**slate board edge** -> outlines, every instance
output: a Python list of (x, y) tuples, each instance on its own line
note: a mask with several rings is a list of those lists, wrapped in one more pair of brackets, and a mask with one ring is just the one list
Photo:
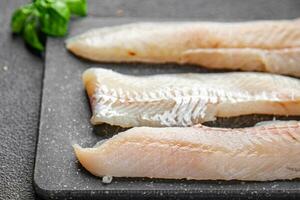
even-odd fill
[(145, 199), (149, 198), (162, 199), (192, 199), (197, 198), (222, 199), (243, 198), (241, 199), (264, 198), (269, 198), (292, 199), (299, 199), (300, 196), (299, 191), (295, 191), (291, 192), (286, 190), (278, 190), (261, 192), (256, 190), (249, 190), (241, 193), (241, 190), (233, 190), (224, 192), (220, 190), (209, 190), (205, 191), (201, 190), (201, 192), (197, 191), (192, 191), (184, 192), (181, 190), (177, 191), (157, 190), (154, 191), (144, 190), (109, 191), (109, 193), (104, 192), (106, 191), (82, 190), (75, 191), (71, 190), (61, 190), (59, 191), (49, 190), (41, 188), (35, 183), (34, 186), (36, 191), (39, 196), (45, 199), (68, 199), (68, 197), (72, 197), (69, 199), (80, 199), (85, 198), (90, 199), (109, 198), (135, 199)]
[[(115, 197), (119, 197), (128, 198), (132, 197), (136, 198), (147, 197), (158, 197), (166, 198), (165, 195), (169, 197), (180, 198), (192, 197), (215, 198), (224, 198), (224, 194), (226, 193), (226, 198), (231, 197), (247, 197), (245, 198), (254, 197), (286, 197), (293, 198), (300, 197), (300, 190), (278, 189), (280, 190), (268, 190), (264, 191), (260, 190), (246, 190), (248, 191), (240, 190), (226, 190), (226, 192), (220, 189), (214, 190), (192, 190), (188, 191), (180, 190), (134, 190), (120, 191), (113, 190), (109, 191), (109, 194), (105, 193), (105, 190), (76, 190), (78, 191), (70, 190), (54, 190), (47, 188), (43, 188), (36, 180), (36, 169), (34, 172), (34, 186), (36, 191), (38, 195), (44, 198), (64, 198), (70, 196), (74, 199), (79, 198), (86, 197), (91, 198), (108, 197), (106, 198)], [(150, 21), (146, 18), (144, 19), (128, 18), (124, 19), (108, 18), (95, 18), (91, 20), (115, 20), (127, 22), (142, 21)], [(42, 118), (44, 110), (43, 108), (44, 104), (44, 94), (43, 92), (42, 97), (41, 111), (40, 118)], [(156, 19), (153, 21), (170, 21), (173, 19)], [(189, 19), (179, 19), (181, 21), (185, 21)], [(39, 132), (41, 127), (42, 122), (39, 125)]]

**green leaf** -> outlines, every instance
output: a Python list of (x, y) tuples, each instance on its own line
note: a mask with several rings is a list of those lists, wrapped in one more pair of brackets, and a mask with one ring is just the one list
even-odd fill
[(13, 14), (11, 20), (11, 26), (12, 32), (17, 33), (21, 33), (26, 43), (36, 49), (40, 50), (40, 51), (44, 50), (44, 46), (39, 37), (41, 32), (46, 34), (44, 35), (57, 36), (64, 36), (67, 32), (71, 14), (82, 16), (86, 15), (87, 11), (87, 0), (33, 0), (33, 3), (23, 6), (17, 9)]
[(23, 37), (26, 43), (33, 47), (34, 48), (40, 51), (44, 51), (44, 47), (39, 38), (38, 29), (39, 22), (38, 19), (38, 15), (35, 11), (35, 13), (32, 13), (27, 19), (24, 25), (23, 33)]
[(34, 8), (33, 4), (29, 4), (24, 6), (23, 6), (17, 9), (13, 14), (11, 20), (11, 26), (12, 32), (17, 33), (21, 33), (22, 30), (25, 22), (28, 16), (30, 15)]
[(67, 5), (64, 1), (58, 0), (37, 0), (35, 3), (40, 13), (41, 30), (45, 33), (52, 36), (63, 36), (67, 33), (69, 20), (70, 20), (70, 11)]
[(80, 16), (86, 16), (87, 14), (87, 1), (85, 0), (66, 0), (67, 5), (71, 12), (71, 14), (77, 15)]

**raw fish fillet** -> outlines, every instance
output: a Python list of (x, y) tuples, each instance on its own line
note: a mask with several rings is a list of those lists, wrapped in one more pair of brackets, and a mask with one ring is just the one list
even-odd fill
[(264, 181), (282, 179), (289, 179), (300, 178), (300, 123), (295, 121), (289, 121), (285, 122), (264, 124), (256, 127), (237, 129), (211, 128), (199, 125), (192, 127), (173, 127), (157, 128), (143, 127), (133, 128), (127, 131), (121, 133), (99, 144), (92, 148), (83, 148), (78, 145), (74, 145), (74, 149), (77, 157), (80, 162), (88, 171), (97, 176), (134, 177), (142, 177), (176, 179), (215, 180), (231, 180), (233, 179), (251, 181)]
[(91, 120), (92, 124), (106, 123), (123, 127), (151, 126), (152, 127), (175, 126), (190, 126), (208, 121), (214, 120), (218, 117), (229, 117), (253, 114), (264, 114), (290, 116), (300, 115), (300, 80), (293, 78), (270, 74), (250, 72), (240, 72), (208, 74), (174, 74), (143, 76), (139, 77), (135, 76), (123, 75), (109, 70), (98, 68), (92, 68), (85, 71), (83, 75), (83, 81), (90, 99), (91, 106), (93, 113)]
[(238, 69), (248, 71), (263, 71), (296, 76), (300, 76), (300, 19), (296, 20), (262, 21), (230, 23), (206, 22), (152, 22), (136, 23), (96, 29), (92, 30), (70, 39), (66, 43), (66, 47), (72, 52), (77, 55), (94, 61), (115, 62), (139, 62), (193, 64), (213, 68)]

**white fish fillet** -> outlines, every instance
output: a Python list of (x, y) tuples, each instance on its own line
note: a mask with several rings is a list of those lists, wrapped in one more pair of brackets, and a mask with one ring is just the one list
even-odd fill
[(262, 73), (246, 72), (223, 73), (215, 74), (177, 74), (157, 75), (142, 77), (123, 75), (109, 70), (98, 68), (92, 68), (85, 71), (83, 75), (83, 81), (90, 99), (93, 115), (91, 121), (94, 124), (106, 123), (123, 127), (146, 126), (158, 127), (167, 126), (189, 126), (216, 119), (216, 117), (229, 117), (252, 114), (288, 115), (292, 116), (296, 115), (300, 115), (300, 80), (293, 78)]
[(183, 64), (187, 63), (199, 65), (211, 68), (216, 68), (239, 69), (249, 71), (264, 71), (289, 75), (300, 76), (300, 19), (296, 20), (262, 21), (231, 23), (201, 22), (183, 22), (137, 23), (103, 28), (92, 30), (70, 39), (66, 43), (66, 47), (72, 52), (77, 55), (94, 61), (125, 62), (141, 62), (164, 63), (169, 62)]
[(140, 127), (131, 129), (115, 136), (94, 148), (83, 148), (78, 145), (74, 145), (74, 149), (77, 157), (80, 162), (88, 171), (97, 176), (136, 177), (142, 177), (176, 179), (217, 180), (247, 180), (263, 181), (281, 179), (289, 179), (300, 178), (300, 123), (295, 121), (289, 121), (289, 122), (239, 129), (211, 128), (203, 126), (188, 127), (158, 128)]

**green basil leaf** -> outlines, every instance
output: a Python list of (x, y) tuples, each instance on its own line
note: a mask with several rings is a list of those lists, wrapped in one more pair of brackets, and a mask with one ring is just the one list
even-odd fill
[[(68, 29), (68, 24), (70, 20), (71, 14), (82, 16), (87, 14), (87, 0), (33, 0), (33, 3), (23, 6), (16, 10), (13, 14), (11, 20), (11, 26), (12, 32), (17, 33), (21, 33), (26, 43), (36, 49), (41, 51), (44, 50), (44, 44), (39, 37), (48, 35), (53, 36), (63, 36), (67, 33)], [(39, 33), (45, 33), (42, 35)]]
[(39, 22), (38, 14), (36, 13), (32, 13), (27, 19), (24, 25), (23, 33), (23, 37), (26, 43), (33, 47), (34, 48), (40, 51), (44, 51), (44, 47), (39, 38), (39, 34), (38, 30)]
[(71, 14), (72, 14), (80, 16), (86, 16), (87, 14), (87, 1), (85, 0), (66, 0), (67, 5), (70, 10)]
[(67, 5), (64, 1), (56, 0), (37, 0), (35, 3), (40, 13), (41, 30), (45, 33), (52, 36), (63, 36), (67, 33), (68, 27), (68, 23), (70, 19), (70, 11)]
[(24, 6), (23, 6), (19, 8), (13, 13), (11, 21), (11, 26), (12, 32), (17, 33), (21, 33), (22, 30), (25, 22), (28, 16), (30, 15), (34, 8), (33, 4), (29, 4)]

